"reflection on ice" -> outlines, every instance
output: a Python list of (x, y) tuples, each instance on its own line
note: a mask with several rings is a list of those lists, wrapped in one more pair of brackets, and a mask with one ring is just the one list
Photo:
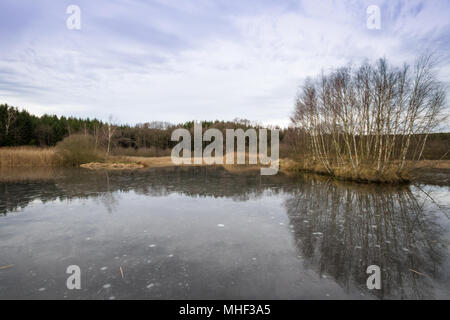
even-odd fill
[(442, 264), (447, 252), (448, 229), (439, 223), (439, 216), (443, 213), (427, 209), (428, 202), (415, 196), (411, 188), (405, 187), (372, 186), (347, 184), (343, 186), (327, 181), (312, 180), (299, 186), (298, 192), (286, 201), (287, 212), (295, 231), (296, 244), (308, 267), (315, 269), (318, 273), (330, 275), (344, 288), (359, 287), (363, 290), (367, 278), (366, 269), (369, 265), (379, 265), (382, 271), (382, 290), (372, 292), (381, 298), (400, 298), (415, 299), (434, 298), (433, 289), (433, 280), (441, 276), (444, 271)]
[[(64, 298), (87, 299), (160, 298), (232, 298), (291, 299), (314, 298), (448, 298), (450, 290), (449, 275), (449, 250), (450, 228), (448, 216), (448, 189), (439, 188), (426, 193), (415, 187), (394, 187), (341, 183), (307, 175), (295, 178), (281, 175), (261, 177), (258, 171), (230, 174), (222, 168), (180, 167), (121, 172), (93, 172), (85, 170), (62, 170), (51, 174), (34, 172), (32, 180), (13, 181), (11, 172), (7, 183), (0, 183), (0, 265), (14, 265), (0, 271), (0, 298)], [(68, 291), (65, 286), (67, 265), (79, 264), (84, 278), (81, 291)], [(368, 290), (366, 269), (369, 265), (380, 265), (382, 274), (382, 290)], [(433, 194), (439, 195), (433, 203)]]

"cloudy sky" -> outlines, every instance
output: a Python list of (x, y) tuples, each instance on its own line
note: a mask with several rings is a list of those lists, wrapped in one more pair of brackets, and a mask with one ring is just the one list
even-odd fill
[[(245, 118), (267, 124), (288, 125), (296, 92), (303, 79), (342, 65), (385, 56), (395, 64), (413, 60), (421, 52), (432, 50), (442, 60), (439, 72), (442, 80), (450, 82), (450, 1), (422, 0), (353, 1), (287, 0), (282, 1), (254, 0), (69, 0), (0, 0), (0, 102), (24, 108), (37, 115), (46, 113), (106, 119), (111, 115), (119, 122), (132, 124), (157, 120), (179, 122), (188, 120)], [(382, 27), (378, 30), (368, 29), (366, 8), (376, 4), (380, 9)], [(81, 30), (67, 29), (68, 5), (77, 5), (81, 10)]]

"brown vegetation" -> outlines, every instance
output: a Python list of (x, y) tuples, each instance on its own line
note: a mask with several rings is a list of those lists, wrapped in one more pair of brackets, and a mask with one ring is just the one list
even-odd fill
[[(340, 180), (349, 180), (363, 182), (388, 183), (407, 183), (413, 180), (413, 176), (411, 173), (412, 167), (406, 165), (403, 171), (399, 173), (397, 165), (388, 166), (381, 175), (376, 168), (365, 165), (360, 165), (355, 173), (352, 167), (347, 165), (334, 165), (331, 170), (333, 170), (331, 175)], [(281, 170), (285, 172), (311, 172), (323, 175), (330, 175), (330, 172), (327, 167), (323, 166), (320, 162), (296, 161), (290, 159), (287, 161), (285, 160), (281, 162)]]
[(78, 166), (85, 163), (101, 160), (103, 154), (98, 148), (94, 138), (88, 135), (73, 135), (66, 138), (62, 141), (57, 144), (56, 149), (56, 154), (62, 161), (65, 165), (74, 166)]
[(98, 150), (92, 137), (81, 135), (72, 135), (60, 142), (55, 148), (23, 147), (6, 147), (0, 148), (0, 167), (60, 167), (65, 165), (70, 166), (77, 166), (81, 164), (99, 160), (105, 157), (102, 152)]
[(94, 162), (89, 162), (91, 163), (81, 164), (80, 167), (93, 170), (99, 170), (103, 169), (112, 170), (127, 170), (140, 169), (146, 167), (142, 164), (138, 163), (129, 163), (111, 162), (113, 163), (108, 162), (104, 163)]
[(58, 156), (57, 158), (54, 148), (23, 147), (8, 147), (4, 148), (0, 148), (0, 167), (54, 167), (61, 166), (62, 162)]

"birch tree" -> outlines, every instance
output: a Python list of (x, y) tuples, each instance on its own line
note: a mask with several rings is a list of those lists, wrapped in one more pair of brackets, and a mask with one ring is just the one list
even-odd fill
[(298, 94), (294, 113), (291, 119), (298, 131), (303, 133), (303, 139), (307, 140), (307, 147), (303, 152), (306, 158), (318, 163), (332, 174), (338, 167), (348, 167), (356, 176), (362, 168), (370, 168), (381, 174), (396, 165), (398, 174), (403, 170), (408, 160), (415, 161), (421, 159), (428, 136), (444, 118), (443, 111), (446, 105), (446, 91), (443, 83), (438, 80), (435, 71), (436, 64), (430, 55), (422, 55), (411, 68), (407, 63), (400, 67), (391, 66), (386, 59), (380, 59), (374, 64), (364, 63), (356, 68), (344, 67), (314, 79), (307, 79)]

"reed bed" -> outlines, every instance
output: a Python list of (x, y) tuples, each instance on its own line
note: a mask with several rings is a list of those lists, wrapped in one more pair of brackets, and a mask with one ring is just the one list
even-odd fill
[(0, 149), (0, 167), (4, 168), (5, 167), (55, 167), (62, 166), (62, 161), (56, 154), (55, 150), (52, 148), (24, 147), (4, 147)]

